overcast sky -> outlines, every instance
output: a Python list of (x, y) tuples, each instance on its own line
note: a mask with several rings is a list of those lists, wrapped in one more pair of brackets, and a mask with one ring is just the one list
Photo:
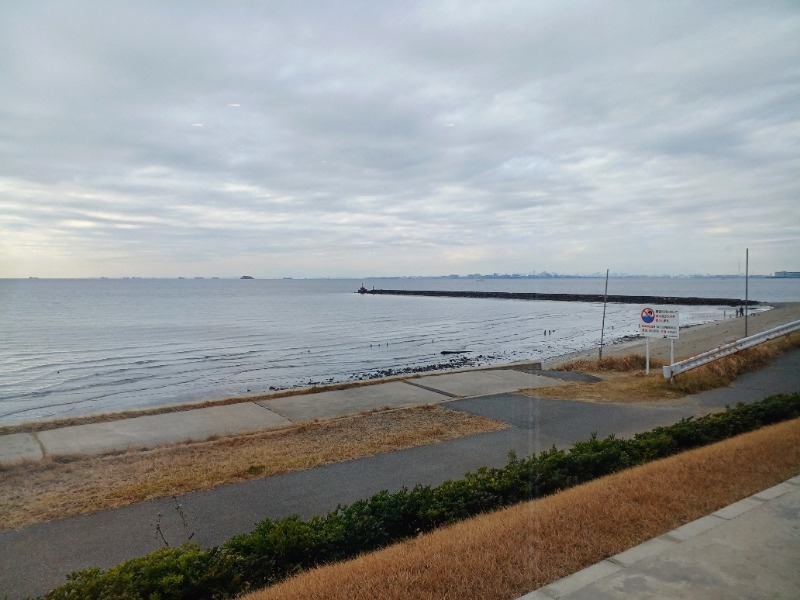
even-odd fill
[(750, 248), (750, 273), (800, 269), (800, 1), (666, 1), (361, 1), (0, 1), (0, 277), (187, 276), (350, 276), (512, 272), (679, 274), (744, 272), (745, 249)]

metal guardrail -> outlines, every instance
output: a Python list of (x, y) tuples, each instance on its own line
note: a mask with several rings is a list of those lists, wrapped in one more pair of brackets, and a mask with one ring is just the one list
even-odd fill
[(800, 320), (798, 320), (724, 345), (691, 358), (668, 365), (663, 367), (663, 375), (665, 379), (670, 379), (676, 375), (704, 365), (744, 349), (752, 347), (764, 342), (800, 329)]

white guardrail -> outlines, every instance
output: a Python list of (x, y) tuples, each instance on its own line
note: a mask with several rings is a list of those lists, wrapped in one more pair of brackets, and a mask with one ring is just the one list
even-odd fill
[(800, 320), (798, 320), (727, 344), (688, 359), (663, 367), (663, 375), (665, 379), (670, 379), (676, 375), (704, 365), (741, 350), (755, 346), (768, 340), (773, 339), (800, 329)]

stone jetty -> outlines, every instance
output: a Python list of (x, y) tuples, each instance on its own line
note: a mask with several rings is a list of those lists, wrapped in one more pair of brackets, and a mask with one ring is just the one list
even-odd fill
[[(690, 297), (639, 295), (629, 295), (577, 294), (549, 293), (484, 291), (413, 290), (369, 289), (362, 286), (358, 291), (359, 294), (415, 296), (476, 298), (576, 302), (601, 302), (632, 304), (657, 304), (680, 305), (709, 306), (743, 306), (746, 302), (742, 299)], [(759, 305), (760, 301), (748, 300), (747, 305)]]

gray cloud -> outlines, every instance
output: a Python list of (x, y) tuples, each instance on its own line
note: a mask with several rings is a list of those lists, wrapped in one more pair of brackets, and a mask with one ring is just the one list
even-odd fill
[(7, 3), (0, 36), (0, 276), (219, 275), (307, 276), (552, 270), (579, 273), (611, 270), (644, 273), (734, 272), (745, 247), (750, 247), (765, 271), (796, 270), (800, 247), (798, 200), (800, 158), (800, 11), (792, 2), (737, 3), (429, 2), (379, 3), (61, 2)]

